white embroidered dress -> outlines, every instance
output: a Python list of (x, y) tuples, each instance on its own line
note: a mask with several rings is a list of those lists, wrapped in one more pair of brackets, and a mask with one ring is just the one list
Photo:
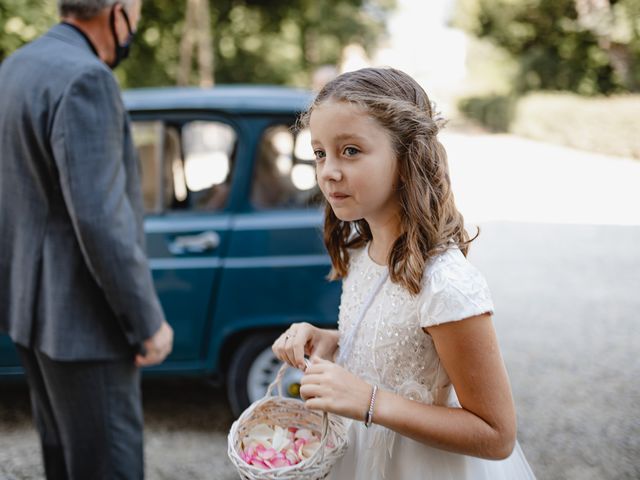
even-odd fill
[[(412, 296), (407, 290), (387, 279), (366, 312), (343, 366), (348, 370), (369, 382), (378, 384), (380, 388), (395, 392), (407, 398), (429, 404), (459, 406), (449, 379), (443, 368), (430, 336), (423, 331), (423, 327), (454, 321), (493, 311), (493, 305), (485, 279), (467, 260), (458, 248), (452, 248), (431, 260), (425, 272), (422, 291), (418, 296)], [(349, 427), (349, 447), (344, 457), (337, 462), (328, 478), (332, 480), (413, 480), (422, 479), (445, 480), (514, 480), (535, 478), (518, 444), (507, 460), (493, 461), (452, 453), (427, 446), (375, 424), (366, 430), (362, 422), (351, 421)], [(357, 320), (362, 304), (388, 269), (371, 261), (367, 247), (352, 252), (348, 276), (344, 279), (339, 318), (339, 328), (341, 341)]]

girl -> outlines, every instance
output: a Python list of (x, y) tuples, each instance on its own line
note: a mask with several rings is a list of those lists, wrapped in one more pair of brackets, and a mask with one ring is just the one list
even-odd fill
[(515, 480), (534, 477), (516, 441), (516, 419), (510, 388), (491, 320), (493, 305), (484, 277), (465, 259), (470, 240), (453, 200), (445, 152), (437, 137), (439, 125), (425, 91), (409, 76), (393, 69), (365, 69), (341, 75), (325, 86), (301, 121), (310, 128), (319, 185), (327, 201), (324, 238), (333, 266), (330, 278), (343, 280), (338, 330), (323, 330), (306, 323), (293, 324), (272, 346), (277, 358), (304, 370), (304, 354), (313, 355), (301, 383), (300, 393), (308, 408), (327, 411), (352, 419), (349, 428), (350, 443), (347, 453), (335, 466), (329, 478), (342, 480), (465, 479)]

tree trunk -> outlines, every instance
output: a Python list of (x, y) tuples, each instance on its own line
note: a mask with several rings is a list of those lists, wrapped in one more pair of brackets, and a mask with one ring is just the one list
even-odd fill
[(200, 9), (198, 13), (198, 46), (199, 52), (198, 59), (200, 79), (200, 87), (212, 87), (214, 83), (213, 76), (213, 62), (212, 39), (210, 11), (208, 0), (199, 0), (200, 5)]
[(192, 63), (192, 55), (194, 43), (193, 33), (194, 34), (197, 11), (197, 0), (187, 0), (184, 28), (180, 45), (180, 51), (179, 66), (177, 76), (177, 84), (180, 86), (185, 86), (189, 84), (189, 78), (191, 73)]
[(193, 49), (198, 48), (198, 73), (199, 77), (198, 84), (203, 87), (210, 87), (214, 85), (213, 72), (213, 61), (212, 42), (209, 0), (187, 0), (184, 29), (180, 45), (180, 56), (177, 77), (177, 84), (181, 86), (189, 85), (193, 63)]

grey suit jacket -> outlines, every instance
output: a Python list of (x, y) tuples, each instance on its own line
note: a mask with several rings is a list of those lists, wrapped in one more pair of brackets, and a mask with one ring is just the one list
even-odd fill
[(0, 65), (0, 332), (8, 333), (17, 344), (39, 349), (55, 360), (115, 359), (132, 355), (144, 340), (157, 331), (164, 317), (154, 289), (145, 253), (142, 223), (142, 203), (137, 159), (131, 136), (128, 115), (124, 108), (117, 83), (108, 67), (95, 55), (85, 37), (69, 25), (60, 24), (38, 39), (17, 51)]

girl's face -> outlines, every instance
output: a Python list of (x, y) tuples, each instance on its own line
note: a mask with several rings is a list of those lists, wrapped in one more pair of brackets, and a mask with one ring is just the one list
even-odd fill
[(389, 133), (360, 107), (354, 104), (346, 102), (327, 101), (315, 107), (310, 116), (309, 124), (312, 145), (316, 159), (316, 170), (319, 186), (338, 219), (345, 221), (354, 221), (364, 218), (369, 223), (386, 224), (396, 218), (399, 211), (399, 198), (396, 190), (397, 178), (397, 161)]

